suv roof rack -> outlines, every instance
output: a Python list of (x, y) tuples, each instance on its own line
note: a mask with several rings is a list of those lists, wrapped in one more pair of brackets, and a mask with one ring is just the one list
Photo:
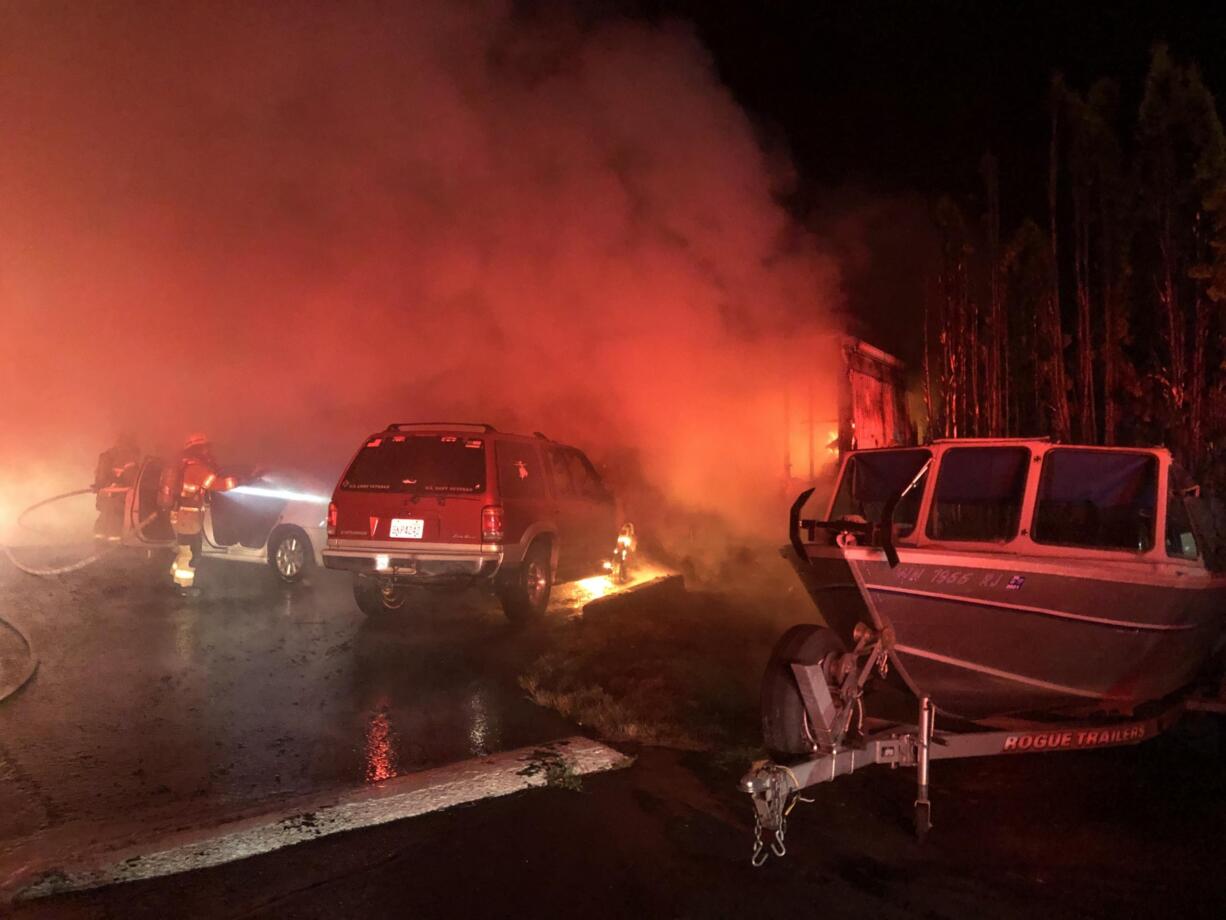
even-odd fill
[(386, 430), (435, 429), (445, 429), (492, 432), (496, 431), (495, 427), (487, 423), (458, 422), (414, 422), (412, 423), (393, 423), (388, 425)]

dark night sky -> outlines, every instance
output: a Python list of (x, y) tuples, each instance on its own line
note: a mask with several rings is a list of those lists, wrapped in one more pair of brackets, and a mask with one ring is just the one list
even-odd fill
[(1059, 69), (1071, 86), (1082, 91), (1101, 76), (1114, 77), (1122, 86), (1123, 131), (1130, 132), (1152, 44), (1166, 40), (1179, 60), (1197, 60), (1211, 89), (1226, 95), (1226, 3), (955, 2), (827, 2), (823, 0), (614, 0), (611, 6), (633, 15), (679, 17), (693, 22), (726, 84), (757, 122), (767, 143), (782, 142), (798, 167), (797, 210), (821, 216), (860, 202), (888, 199), (896, 202), (863, 231), (862, 244), (871, 254), (861, 270), (849, 271), (850, 308), (861, 332), (910, 360), (916, 357), (916, 340), (900, 317), (916, 317), (928, 256), (915, 237), (928, 230), (926, 211), (938, 195), (951, 194), (971, 216), (982, 211), (979, 159), (989, 147), (1000, 161), (1004, 232), (1028, 215), (1042, 220), (1045, 214), (1048, 80)]
[(825, 186), (849, 183), (875, 190), (937, 192), (977, 188), (976, 166), (984, 147), (991, 146), (1003, 160), (1003, 176), (1024, 168), (1036, 175), (1019, 176), (1041, 186), (1046, 137), (1045, 97), (1051, 72), (1060, 70), (1073, 87), (1083, 88), (1102, 75), (1120, 79), (1128, 98), (1136, 98), (1153, 42), (1167, 40), (1178, 58), (1198, 60), (1211, 88), (1226, 93), (1226, 3), (954, 2), (824, 2), (820, 0), (766, 0), (752, 4), (735, 0), (644, 0), (634, 6), (650, 15), (672, 14), (691, 20), (712, 52), (722, 77), (739, 99), (763, 124), (786, 138), (807, 182)]

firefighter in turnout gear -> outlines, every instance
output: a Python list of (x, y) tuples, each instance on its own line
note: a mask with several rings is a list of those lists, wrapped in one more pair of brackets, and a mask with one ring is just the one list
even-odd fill
[(96, 507), (99, 513), (94, 530), (97, 539), (115, 542), (120, 541), (122, 534), (123, 516), (127, 494), (135, 484), (139, 468), (140, 454), (134, 435), (125, 431), (118, 438), (115, 445), (99, 455), (92, 487), (97, 496)]
[(217, 466), (208, 438), (202, 434), (194, 434), (187, 439), (177, 461), (164, 467), (159, 498), (162, 506), (170, 510), (171, 523), (178, 541), (178, 552), (171, 571), (175, 585), (188, 591), (194, 587), (195, 565), (201, 555), (203, 515), (207, 492), (219, 487)]

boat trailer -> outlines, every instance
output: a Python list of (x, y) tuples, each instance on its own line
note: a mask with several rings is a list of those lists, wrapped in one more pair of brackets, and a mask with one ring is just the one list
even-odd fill
[[(916, 768), (916, 797), (914, 805), (914, 831), (922, 843), (932, 826), (929, 793), (930, 761), (1016, 754), (1078, 750), (1139, 744), (1166, 731), (1190, 711), (1226, 714), (1226, 693), (1210, 696), (1193, 694), (1168, 702), (1144, 718), (1128, 720), (1038, 723), (1021, 723), (1015, 728), (944, 732), (936, 729), (936, 710), (928, 696), (920, 699), (916, 724), (881, 723), (877, 730), (862, 735), (850, 724), (853, 711), (862, 712), (861, 691), (873, 671), (885, 671), (892, 636), (875, 633), (862, 624), (857, 630), (857, 650), (843, 658), (842, 685), (831, 685), (831, 673), (820, 664), (791, 664), (803, 701), (807, 730), (815, 748), (810, 757), (787, 763), (758, 761), (742, 779), (739, 787), (751, 796), (755, 813), (752, 865), (760, 868), (770, 856), (784, 857), (787, 816), (799, 801), (812, 801), (801, 796), (802, 791), (872, 765)], [(856, 706), (840, 705), (840, 699), (854, 700)], [(862, 667), (853, 666), (868, 652)]]

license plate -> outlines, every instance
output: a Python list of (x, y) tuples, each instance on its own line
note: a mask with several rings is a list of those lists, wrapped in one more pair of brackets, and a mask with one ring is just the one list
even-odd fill
[(424, 532), (424, 519), (391, 519), (389, 533), (390, 538), (413, 539), (422, 539)]

